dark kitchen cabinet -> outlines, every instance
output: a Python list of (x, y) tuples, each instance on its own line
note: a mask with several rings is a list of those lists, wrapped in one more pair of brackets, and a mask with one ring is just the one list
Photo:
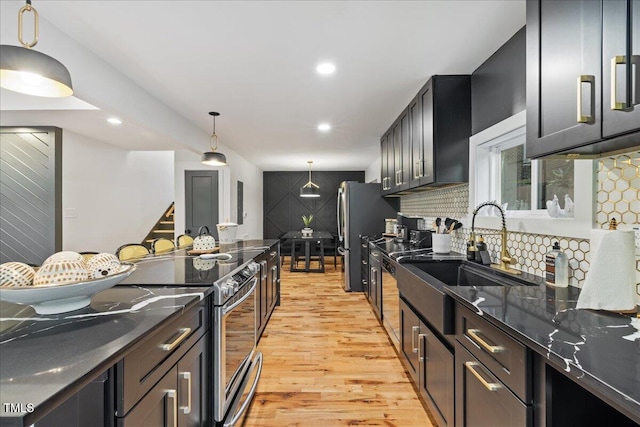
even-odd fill
[(167, 371), (157, 384), (152, 387), (135, 405), (124, 417), (116, 419), (116, 426), (121, 427), (136, 427), (140, 426), (159, 427), (197, 427), (209, 424), (208, 405), (209, 396), (207, 382), (208, 378), (207, 345), (207, 337), (202, 337), (178, 362)]
[(370, 252), (369, 263), (369, 286), (368, 299), (378, 320), (382, 321), (382, 287), (381, 289), (382, 279), (381, 260), (382, 256), (380, 251), (376, 249), (372, 249)]
[(362, 288), (365, 295), (369, 296), (369, 244), (367, 236), (362, 236), (360, 240), (361, 249), (360, 254), (361, 252), (361, 278)]
[(640, 28), (640, 0), (597, 1), (593, 0), (571, 1), (527, 0), (527, 157), (534, 158), (556, 154), (593, 155), (638, 146), (638, 139), (629, 134), (640, 131), (640, 113), (636, 107), (640, 102), (640, 56), (640, 41), (637, 28)]
[(529, 348), (497, 328), (480, 316), (459, 303), (456, 308), (455, 375), (456, 417), (456, 427), (496, 425), (532, 426), (533, 421), (533, 357)]
[(416, 386), (437, 420), (439, 426), (454, 426), (454, 355), (433, 330), (427, 325), (401, 297), (400, 302), (400, 342), (401, 359)]
[[(383, 195), (413, 190), (422, 186), (439, 186), (468, 181), (469, 141), (471, 129), (471, 96), (470, 75), (446, 76), (436, 75), (431, 77), (386, 133), (387, 142), (390, 136), (394, 142), (395, 168), (392, 179), (393, 185), (387, 191), (383, 191)], [(382, 147), (381, 152), (382, 173), (385, 177), (385, 156), (389, 157)]]
[(395, 163), (394, 156), (393, 133), (389, 130), (381, 139), (381, 181), (382, 187), (381, 194), (384, 195), (389, 194), (393, 191), (392, 187), (393, 187), (395, 177), (394, 171)]
[(409, 122), (409, 116), (408, 109), (405, 109), (391, 127), (391, 134), (393, 138), (393, 156), (394, 162), (392, 183), (391, 190), (394, 193), (405, 190), (409, 187), (409, 183), (411, 163), (410, 129)]
[(270, 248), (268, 252), (256, 260), (260, 264), (259, 280), (256, 289), (256, 326), (258, 339), (260, 338), (276, 305), (279, 303), (280, 280), (280, 262), (279, 245)]
[(602, 133), (605, 138), (640, 130), (640, 0), (620, 0), (612, 1), (608, 0), (603, 2), (603, 38), (602, 42), (603, 50), (602, 64), (603, 76), (603, 116)]

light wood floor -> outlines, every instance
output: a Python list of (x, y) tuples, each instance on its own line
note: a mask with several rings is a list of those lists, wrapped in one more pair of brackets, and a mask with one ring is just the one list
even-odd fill
[(255, 396), (243, 426), (338, 426), (357, 425), (380, 426), (431, 426), (435, 425), (418, 399), (404, 369), (382, 327), (377, 321), (363, 293), (347, 293), (342, 290), (343, 273), (329, 264), (326, 273), (290, 273), (285, 262), (281, 279), (281, 306), (276, 308), (258, 346), (264, 355), (262, 376)]

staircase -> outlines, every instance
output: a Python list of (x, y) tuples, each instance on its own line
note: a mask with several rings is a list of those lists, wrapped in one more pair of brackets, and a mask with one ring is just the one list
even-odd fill
[(174, 225), (174, 210), (175, 204), (173, 201), (168, 209), (164, 212), (143, 241), (142, 244), (149, 249), (151, 249), (151, 242), (158, 238), (166, 238), (172, 240), (174, 239), (175, 226)]

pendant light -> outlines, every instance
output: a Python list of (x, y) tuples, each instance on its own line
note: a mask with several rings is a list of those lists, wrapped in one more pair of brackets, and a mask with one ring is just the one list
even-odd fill
[(319, 186), (312, 182), (311, 177), (311, 167), (312, 161), (308, 161), (309, 167), (309, 180), (300, 190), (300, 197), (315, 198), (320, 197)]
[(212, 166), (226, 166), (227, 164), (225, 155), (216, 151), (218, 147), (218, 138), (215, 132), (215, 118), (221, 114), (217, 112), (209, 112), (209, 115), (213, 116), (213, 130), (212, 134), (210, 138), (210, 143), (211, 151), (203, 153), (201, 163)]
[[(22, 46), (0, 45), (0, 86), (10, 90), (30, 95), (45, 97), (64, 97), (72, 95), (73, 91), (70, 74), (66, 67), (56, 59), (31, 49), (38, 43), (39, 29), (39, 16), (37, 10), (31, 6), (31, 0), (27, 0), (25, 5), (18, 11), (18, 39)], [(32, 42), (24, 42), (23, 37), (23, 31), (22, 24), (24, 12), (33, 12), (34, 20), (34, 36)]]

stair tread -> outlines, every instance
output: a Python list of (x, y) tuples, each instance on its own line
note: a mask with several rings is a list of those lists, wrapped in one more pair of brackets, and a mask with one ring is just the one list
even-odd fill
[(154, 233), (158, 233), (167, 234), (171, 233), (172, 234), (176, 231), (174, 230), (164, 230), (157, 229), (153, 230)]
[(163, 224), (173, 224), (176, 222), (172, 221), (161, 221), (158, 223)]

